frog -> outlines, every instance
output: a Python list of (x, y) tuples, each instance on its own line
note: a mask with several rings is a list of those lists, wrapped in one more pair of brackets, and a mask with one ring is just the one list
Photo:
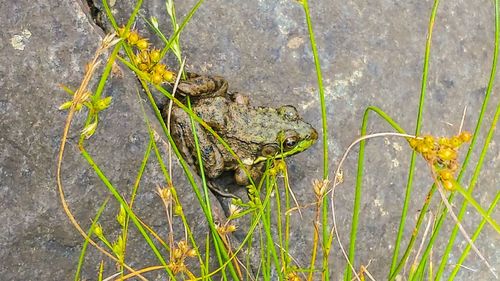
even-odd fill
[[(221, 76), (202, 75), (194, 73), (187, 73), (186, 78), (180, 81), (177, 87), (176, 95), (180, 94), (180, 100), (185, 104), (186, 96), (190, 98), (192, 111), (217, 133), (229, 146), (234, 152), (237, 158), (226, 149), (217, 138), (196, 121), (194, 125), (202, 160), (204, 173), (207, 179), (208, 186), (220, 201), (220, 197), (240, 198), (214, 183), (216, 179), (226, 172), (233, 173), (234, 181), (238, 186), (247, 186), (263, 175), (266, 160), (284, 158), (306, 150), (314, 144), (318, 137), (317, 131), (308, 123), (303, 120), (294, 106), (286, 105), (278, 107), (254, 106), (250, 104), (248, 95), (228, 90), (228, 82)], [(185, 110), (175, 104), (170, 111), (170, 128), (172, 138), (182, 156), (190, 166), (195, 167), (199, 173), (198, 159), (190, 116)], [(168, 106), (163, 108), (162, 115), (164, 120), (168, 120), (169, 112)]]

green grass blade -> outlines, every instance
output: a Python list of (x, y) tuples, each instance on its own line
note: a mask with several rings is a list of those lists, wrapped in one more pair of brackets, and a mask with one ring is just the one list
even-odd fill
[[(361, 205), (362, 186), (362, 182), (364, 166), (364, 158), (366, 141), (364, 140), (360, 142), (360, 149), (358, 155), (358, 166), (356, 178), (355, 195), (355, 199), (353, 203), (353, 214), (351, 226), (351, 230), (348, 256), (350, 264), (354, 264), (356, 246), (357, 230), (359, 219), (359, 213)], [(366, 135), (366, 130), (368, 122), (369, 113), (372, 111), (380, 116), (385, 121), (394, 128), (397, 132), (405, 134), (406, 133), (392, 118), (379, 108), (374, 106), (370, 106), (365, 110), (361, 127), (361, 136)], [(347, 264), (346, 264), (344, 280), (351, 280), (352, 276), (351, 267)]]
[(157, 258), (164, 267), (169, 276), (175, 280), (175, 277), (170, 270), (161, 254), (145, 230), (142, 225), (133, 212), (129, 207), (127, 203), (110, 182), (94, 161), (93, 159), (83, 147), (81, 147), (81, 151), (82, 155), (93, 169), (101, 180), (119, 203), (122, 204), (128, 214), (143, 237), (147, 243), (151, 248)]
[[(457, 262), (450, 275), (448, 279), (449, 280), (453, 280), (460, 269), (472, 246), (468, 243)], [(487, 212), (487, 215), (490, 216), (496, 208), (496, 206), (498, 203), (500, 199), (500, 192), (498, 192), (495, 198), (491, 204)], [(472, 241), (476, 241), (477, 237), (478, 237), (482, 230), (482, 229), (486, 223), (486, 219), (483, 218), (483, 219), (479, 225), (471, 238)]]
[(492, 219), (482, 207), (477, 202), (469, 193), (468, 190), (463, 189), (460, 185), (456, 184), (457, 192), (459, 192), (465, 199), (465, 201), (472, 205), (480, 214), (483, 218), (485, 220), (491, 225), (498, 234), (500, 234), (500, 227), (496, 221)]
[[(200, 146), (197, 135), (196, 124), (193, 118), (190, 118), (191, 124), (191, 129), (193, 134), (199, 167), (199, 173), (202, 180), (204, 195), (204, 199), (208, 210), (207, 214), (209, 217), (207, 219), (213, 221), (211, 210), (210, 200), (209, 195), (209, 191), (204, 171), (203, 161), (202, 159)], [(219, 243), (214, 243), (217, 253), (222, 253), (222, 255), (217, 255), (220, 266), (222, 267), (226, 258), (227, 261), (227, 254), (224, 253), (224, 249), (220, 247)], [(227, 263), (230, 273), (234, 280), (238, 280), (239, 279), (235, 270), (232, 263)], [(192, 110), (190, 100), (187, 96), (187, 105), (188, 109)], [(222, 270), (223, 279), (227, 281), (227, 278), (224, 267)], [(216, 231), (212, 234), (216, 237)]]
[[(426, 214), (429, 208), (430, 202), (437, 189), (437, 185), (433, 184), (430, 189), (425, 198), (425, 202), (420, 211), (414, 230), (411, 235), (410, 240), (404, 253), (401, 259), (397, 264), (395, 268), (394, 272), (389, 278), (390, 281), (395, 280), (398, 273), (402, 270), (405, 263), (412, 251), (413, 247), (415, 243), (421, 227), (424, 221), (425, 214)], [(429, 244), (432, 245), (434, 240), (437, 238), (437, 235), (432, 235)], [(422, 258), (424, 260), (425, 253)]]
[[(77, 268), (74, 279), (76, 281), (80, 281), (80, 275), (83, 264), (86, 251), (87, 248), (89, 243), (88, 239), (86, 239), (83, 244), (81, 252), (79, 258)], [(98, 210), (87, 233), (87, 236), (90, 237), (92, 236), (94, 228), (98, 221), (106, 205), (109, 200), (108, 196)]]
[[(410, 201), (417, 155), (414, 150), (412, 153), (407, 182), (406, 192), (397, 236), (390, 269), (389, 276), (396, 276), (396, 267), (398, 263), (399, 249), (402, 241), (407, 213)], [(415, 133), (415, 135), (419, 135), (422, 124), (423, 111), (428, 77), (429, 62), (430, 56), (430, 50), (432, 39), (432, 33), (439, 3), (439, 0), (435, 0), (432, 9), (428, 29), (428, 33), (426, 43), (424, 59), (423, 73), (421, 87), (421, 91)]]
[(171, 39), (167, 42), (165, 47), (162, 49), (161, 56), (163, 57), (168, 51), (170, 49), (177, 39), (181, 31), (182, 31), (189, 21), (194, 15), (197, 10), (201, 5), (203, 2), (203, 0), (198, 0), (196, 3), (189, 12), (184, 19), (181, 24), (171, 37)]
[[(496, 68), (498, 60), (498, 55), (500, 32), (500, 24), (499, 1), (495, 0), (494, 2), (495, 12), (495, 32), (494, 47), (491, 71), (489, 80), (485, 96), (474, 132), (472, 140), (458, 177), (456, 182), (460, 182), (464, 174), (470, 158), (478, 138), (485, 112), (486, 112), (489, 101), (492, 91), (496, 74)], [(491, 127), (481, 153), (468, 188), (468, 194), (472, 194), (475, 187), (475, 184), (479, 176), (484, 158), (491, 140), (489, 137), (494, 129), (496, 122), (494, 121)], [(435, 280), (440, 280), (444, 272), (445, 266), (446, 268), (448, 258), (459, 230), (457, 225), (455, 226), (451, 234), (444, 252), (438, 269), (436, 275)], [(466, 212), (467, 204), (465, 201), (461, 207), (457, 217), (460, 221)], [(446, 209), (440, 219), (444, 219), (446, 215)], [(449, 201), (451, 202), (453, 198), (452, 194)], [(497, 108), (497, 117), (500, 104)]]
[[(328, 167), (329, 160), (328, 155), (328, 129), (325, 96), (322, 75), (320, 62), (316, 44), (310, 14), (308, 3), (308, 0), (302, 0), (301, 2), (303, 7), (308, 29), (309, 37), (314, 60), (316, 75), (317, 75), (318, 91), (320, 102), (322, 120), (323, 142), (323, 179), (327, 179), (329, 174)], [(323, 262), (322, 264), (323, 280), (329, 280), (329, 267), (328, 263), (329, 255), (329, 238), (328, 215), (328, 200), (327, 196), (324, 196), (322, 204), (322, 218)], [(310, 271), (314, 271), (313, 267)]]

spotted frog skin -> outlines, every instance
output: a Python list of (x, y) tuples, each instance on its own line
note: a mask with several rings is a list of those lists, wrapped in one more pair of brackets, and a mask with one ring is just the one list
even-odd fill
[[(226, 141), (243, 164), (244, 169), (219, 141), (196, 121), (195, 124), (196, 132), (203, 162), (203, 168), (211, 189), (216, 193), (223, 196), (231, 196), (213, 183), (213, 179), (219, 178), (224, 171), (234, 171), (234, 181), (239, 185), (249, 185), (248, 175), (257, 180), (262, 174), (266, 159), (275, 157), (282, 158), (301, 152), (310, 147), (317, 139), (317, 132), (311, 125), (303, 121), (294, 107), (287, 105), (276, 108), (268, 107), (255, 107), (250, 105), (248, 97), (241, 94), (228, 92), (228, 82), (221, 77), (217, 76), (206, 76), (189, 73), (187, 79), (180, 82), (176, 91), (183, 96), (189, 96), (192, 110), (212, 128), (220, 137)], [(185, 111), (178, 106), (174, 106), (171, 112), (170, 121), (172, 138), (182, 155), (191, 166), (199, 167), (190, 117)], [(169, 113), (167, 106), (163, 111), (163, 116), (166, 121)]]

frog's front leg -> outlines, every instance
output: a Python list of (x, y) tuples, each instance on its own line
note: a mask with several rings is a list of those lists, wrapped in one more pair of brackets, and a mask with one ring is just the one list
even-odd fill
[(188, 78), (180, 82), (178, 86), (178, 90), (183, 94), (194, 97), (203, 98), (219, 96), (223, 96), (227, 94), (228, 84), (226, 80), (219, 76), (209, 76), (201, 75), (193, 73), (188, 73)]
[(244, 166), (248, 173), (248, 176), (244, 169), (243, 170), (240, 166), (235, 170), (234, 177), (235, 181), (238, 185), (245, 186), (251, 184), (249, 177), (250, 176), (254, 182), (255, 184), (255, 180), (259, 179), (262, 175), (265, 162), (260, 162), (260, 163), (253, 165), (246, 165)]

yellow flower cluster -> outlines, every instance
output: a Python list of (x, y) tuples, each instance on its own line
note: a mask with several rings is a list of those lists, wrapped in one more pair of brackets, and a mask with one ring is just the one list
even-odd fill
[(288, 273), (286, 278), (288, 278), (285, 280), (290, 281), (298, 281), (302, 280), (300, 278), (296, 272), (292, 272)]
[(217, 225), (216, 227), (217, 231), (220, 235), (224, 236), (233, 232), (236, 231), (237, 227), (236, 225), (228, 223), (229, 224), (221, 225)]
[(169, 264), (168, 265), (170, 269), (174, 274), (183, 273), (187, 273), (188, 275), (192, 275), (187, 268), (185, 264), (185, 259), (188, 257), (195, 257), (197, 254), (195, 250), (190, 248), (187, 243), (186, 241), (182, 241), (178, 242), (176, 247), (173, 247), (171, 255), (171, 260)]
[(162, 55), (160, 50), (156, 49), (149, 49), (150, 44), (147, 39), (140, 36), (137, 31), (133, 30), (126, 32), (124, 27), (118, 29), (118, 35), (125, 40), (129, 45), (134, 46), (138, 49), (137, 53), (133, 55), (132, 62), (138, 69), (148, 74), (150, 81), (154, 84), (160, 84), (166, 82), (173, 82), (175, 78), (175, 74), (167, 69), (166, 65), (160, 62)]
[(409, 138), (408, 140), (410, 147), (423, 156), (432, 166), (435, 170), (438, 178), (441, 182), (444, 188), (450, 191), (455, 190), (455, 183), (454, 176), (458, 168), (458, 149), (462, 144), (470, 141), (472, 137), (471, 132), (464, 131), (458, 135), (448, 138), (443, 137), (439, 138), (429, 135), (424, 136), (421, 138)]

